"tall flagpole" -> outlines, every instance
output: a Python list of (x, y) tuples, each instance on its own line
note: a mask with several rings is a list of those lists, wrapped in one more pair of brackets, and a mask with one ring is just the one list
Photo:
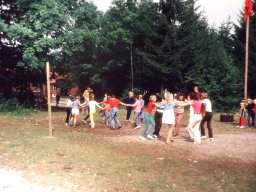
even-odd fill
[(245, 53), (245, 67), (244, 82), (244, 101), (246, 101), (248, 93), (247, 89), (248, 87), (248, 62), (249, 58), (248, 60), (249, 56), (249, 23), (250, 17), (248, 16), (246, 23), (246, 38)]

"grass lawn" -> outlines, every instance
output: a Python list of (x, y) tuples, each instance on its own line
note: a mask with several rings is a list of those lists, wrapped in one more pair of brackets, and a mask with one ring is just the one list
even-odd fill
[[(166, 145), (160, 141), (149, 141), (143, 142), (138, 139), (141, 129), (136, 131), (129, 126), (124, 125), (119, 131), (112, 131), (104, 124), (100, 123), (101, 117), (97, 116), (97, 122), (96, 127), (93, 131), (88, 125), (81, 124), (75, 129), (73, 129), (64, 125), (65, 112), (61, 110), (53, 110), (54, 137), (48, 137), (48, 129), (47, 112), (41, 111), (28, 116), (14, 116), (1, 114), (0, 143), (0, 159), (1, 167), (6, 168), (23, 171), (27, 180), (38, 183), (45, 186), (54, 185), (63, 187), (64, 191), (155, 191), (159, 192), (164, 191), (210, 191), (250, 191), (254, 192), (256, 188), (256, 157), (252, 160), (245, 160), (235, 157), (224, 155), (208, 155), (207, 152), (200, 153), (200, 146), (196, 146), (189, 142), (183, 141), (178, 141), (173, 145)], [(240, 129), (234, 128), (234, 123), (219, 123), (219, 114), (216, 114), (213, 122), (215, 135), (221, 135), (230, 134), (235, 135), (252, 134), (256, 137), (256, 129)], [(124, 119), (124, 111), (120, 110), (120, 119)], [(255, 140), (254, 140), (247, 146), (256, 145)], [(238, 153), (244, 148), (237, 148)], [(134, 140), (127, 141), (128, 136)], [(188, 134), (183, 127), (184, 135)], [(186, 123), (186, 116), (184, 119), (184, 126)], [(211, 150), (218, 151), (218, 147)]]

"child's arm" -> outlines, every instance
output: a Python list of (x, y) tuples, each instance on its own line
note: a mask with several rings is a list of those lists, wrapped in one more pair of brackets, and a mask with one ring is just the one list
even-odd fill
[(122, 102), (120, 102), (120, 104), (125, 106), (129, 106), (129, 104), (126, 104)]
[(100, 106), (96, 101), (95, 104), (98, 108), (103, 109), (104, 109), (104, 108)]
[(80, 107), (82, 107), (82, 108), (88, 105), (88, 102), (87, 101), (85, 102), (81, 104), (80, 103)]

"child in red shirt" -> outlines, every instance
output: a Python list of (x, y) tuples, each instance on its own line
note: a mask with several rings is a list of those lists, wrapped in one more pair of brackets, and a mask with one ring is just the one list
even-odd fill
[[(149, 102), (145, 110), (144, 117), (145, 115), (145, 127), (140, 136), (141, 141), (142, 140), (146, 140), (146, 135), (150, 140), (154, 139), (154, 135), (153, 134), (155, 130), (155, 122), (151, 116), (151, 114), (153, 110), (154, 106), (155, 108), (156, 97), (155, 95), (151, 95), (149, 99)], [(147, 136), (147, 131), (149, 127), (149, 126), (151, 123), (151, 127), (148, 135)]]

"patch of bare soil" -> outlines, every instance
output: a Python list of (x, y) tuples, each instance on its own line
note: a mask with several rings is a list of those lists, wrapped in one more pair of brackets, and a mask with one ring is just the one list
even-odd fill
[[(239, 134), (236, 133), (214, 134), (214, 139), (215, 140), (211, 141), (207, 139), (203, 140), (201, 145), (195, 144), (189, 141), (188, 131), (184, 128), (182, 128), (179, 135), (174, 138), (174, 143), (167, 146), (165, 142), (168, 130), (166, 126), (161, 129), (161, 136), (154, 140), (149, 140), (143, 141), (138, 138), (143, 128), (138, 129), (134, 130), (130, 125), (126, 125), (121, 130), (111, 131), (106, 128), (102, 129), (102, 128), (94, 132), (97, 134), (103, 134), (107, 137), (111, 138), (114, 142), (134, 143), (138, 143), (148, 145), (158, 145), (164, 147), (187, 146), (193, 146), (194, 150), (193, 155), (201, 157), (207, 156), (216, 157), (228, 157), (236, 159), (247, 162), (256, 161), (256, 130), (249, 130), (252, 132), (242, 132)], [(108, 135), (104, 133), (108, 131)]]

